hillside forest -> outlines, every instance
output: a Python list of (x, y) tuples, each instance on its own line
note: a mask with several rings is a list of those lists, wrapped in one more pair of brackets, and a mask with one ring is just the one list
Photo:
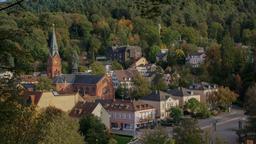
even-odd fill
[[(11, 8), (0, 13), (0, 60), (1, 68), (7, 68), (14, 69), (20, 74), (26, 74), (38, 71), (45, 71), (48, 54), (50, 35), (52, 31), (52, 24), (55, 24), (57, 39), (60, 53), (62, 60), (63, 73), (70, 73), (74, 56), (80, 59), (86, 56), (86, 62), (80, 61), (80, 68), (87, 66), (94, 61), (96, 56), (105, 56), (108, 49), (115, 45), (137, 45), (142, 48), (143, 56), (153, 63), (156, 63), (155, 56), (160, 49), (169, 49), (168, 58), (168, 62), (159, 62), (158, 64), (164, 69), (171, 66), (171, 72), (180, 74), (182, 78), (176, 86), (185, 86), (197, 81), (207, 81), (230, 87), (233, 90), (243, 95), (245, 90), (255, 81), (256, 69), (256, 4), (255, 0), (147, 0), (78, 0), (74, 1), (60, 0), (38, 0), (36, 1), (23, 1), (23, 7), (17, 6)], [(198, 68), (191, 68), (186, 65), (185, 58), (188, 54), (195, 52), (200, 47), (204, 48), (207, 55), (206, 63)]]

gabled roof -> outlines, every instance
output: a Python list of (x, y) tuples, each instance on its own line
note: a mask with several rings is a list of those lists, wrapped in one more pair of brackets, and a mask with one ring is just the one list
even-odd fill
[(142, 100), (155, 101), (164, 101), (168, 99), (171, 95), (163, 91), (155, 91), (153, 92), (147, 96), (143, 97)]
[(191, 90), (181, 87), (180, 87), (176, 89), (167, 90), (169, 91), (167, 92), (173, 96), (181, 96), (181, 97), (185, 96), (189, 96), (194, 95), (194, 92)]
[(154, 109), (154, 107), (148, 104), (146, 104), (140, 101), (136, 101), (122, 100), (117, 100), (113, 101), (100, 101), (100, 102), (106, 110), (111, 111), (128, 111), (132, 112), (144, 110), (150, 109)]
[(196, 52), (194, 53), (193, 53), (187, 56), (189, 57), (186, 58), (193, 57), (191, 56), (196, 57), (205, 56), (207, 55), (203, 52)]
[(136, 70), (115, 70), (114, 73), (115, 74), (117, 79), (120, 81), (124, 81), (124, 79), (127, 79), (135, 77), (136, 74), (138, 74), (140, 73)]
[(104, 76), (95, 75), (83, 74), (64, 74), (54, 77), (53, 82), (53, 83), (57, 84), (55, 83), (70, 83), (75, 84), (75, 83), (92, 84), (97, 84)]
[(92, 114), (92, 113), (94, 110), (100, 103), (86, 102), (78, 102), (74, 107), (69, 114), (72, 117), (80, 117), (84, 115)]
[(217, 89), (217, 85), (216, 84), (212, 84), (207, 82), (201, 82), (199, 83), (195, 83), (190, 86), (189, 85), (189, 89), (194, 90), (202, 90), (213, 89)]

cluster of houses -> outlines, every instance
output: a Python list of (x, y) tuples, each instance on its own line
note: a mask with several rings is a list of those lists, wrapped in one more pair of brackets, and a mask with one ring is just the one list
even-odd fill
[[(113, 133), (128, 135), (135, 135), (138, 128), (153, 125), (159, 120), (165, 119), (169, 117), (169, 111), (171, 107), (182, 107), (189, 99), (194, 98), (201, 102), (205, 102), (212, 92), (217, 91), (217, 87), (215, 84), (211, 84), (204, 82), (194, 84), (187, 88), (168, 89), (167, 91), (154, 91), (138, 100), (128, 99), (116, 99), (115, 95), (115, 91), (120, 87), (131, 89), (134, 87), (133, 82), (134, 77), (139, 74), (149, 79), (153, 76), (157, 66), (154, 64), (150, 64), (142, 55), (140, 47), (134, 46), (113, 47), (110, 58), (116, 60), (124, 65), (127, 61), (132, 62), (132, 64), (127, 70), (109, 70), (107, 74), (103, 75), (96, 75), (85, 73), (61, 74), (61, 58), (58, 51), (58, 48), (54, 28), (53, 31), (50, 47), (50, 52), (48, 60), (47, 71), (46, 76), (52, 79), (52, 85), (54, 86), (54, 90), (47, 92), (36, 91), (36, 90), (33, 86), (37, 84), (40, 76), (36, 75), (28, 75), (21, 77), (23, 86), (26, 89), (24, 101), (29, 104), (35, 105), (39, 108), (45, 108), (49, 106), (53, 106), (69, 113), (70, 116), (74, 118), (79, 118), (91, 114), (97, 116), (108, 129)], [(197, 61), (191, 60), (193, 64), (203, 61)], [(189, 56), (193, 59), (198, 59), (193, 56)]]

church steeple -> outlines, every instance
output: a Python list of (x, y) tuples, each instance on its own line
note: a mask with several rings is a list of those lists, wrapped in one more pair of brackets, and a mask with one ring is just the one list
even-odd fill
[(47, 66), (47, 73), (48, 77), (52, 78), (56, 76), (61, 74), (61, 59), (58, 51), (58, 47), (56, 37), (54, 24), (53, 23), (52, 33), (49, 49), (49, 54)]
[(57, 41), (55, 31), (55, 26), (53, 23), (52, 30), (52, 35), (50, 45), (50, 54), (51, 56), (58, 55), (59, 55)]

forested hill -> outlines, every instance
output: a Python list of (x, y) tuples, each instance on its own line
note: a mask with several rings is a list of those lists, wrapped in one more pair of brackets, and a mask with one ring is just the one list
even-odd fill
[[(97, 55), (104, 55), (107, 49), (113, 45), (141, 45), (144, 55), (154, 63), (154, 56), (156, 48), (168, 48), (172, 50), (183, 54), (182, 60), (184, 60), (184, 56), (196, 50), (197, 47), (204, 47), (210, 55), (208, 57), (207, 63), (203, 69), (203, 79), (219, 83), (223, 82), (228, 83), (229, 76), (238, 75), (245, 79), (252, 80), (251, 75), (246, 72), (252, 72), (251, 66), (244, 61), (245, 57), (244, 52), (235, 49), (235, 43), (242, 43), (249, 46), (255, 47), (256, 31), (256, 0), (150, 0), (40, 0), (34, 1), (32, 0), (23, 2), (24, 9), (17, 6), (4, 12), (0, 13), (0, 36), (1, 42), (0, 46), (1, 52), (0, 57), (2, 61), (6, 62), (5, 65), (14, 65), (19, 71), (28, 73), (34, 71), (45, 70), (45, 65), (48, 55), (48, 42), (52, 24), (56, 24), (56, 31), (58, 43), (63, 61), (63, 73), (70, 72), (72, 60), (72, 56), (86, 52), (91, 60)], [(169, 58), (176, 61), (166, 65), (182, 67), (184, 63), (179, 61), (180, 57), (175, 56)], [(181, 40), (187, 41), (181, 44)]]

